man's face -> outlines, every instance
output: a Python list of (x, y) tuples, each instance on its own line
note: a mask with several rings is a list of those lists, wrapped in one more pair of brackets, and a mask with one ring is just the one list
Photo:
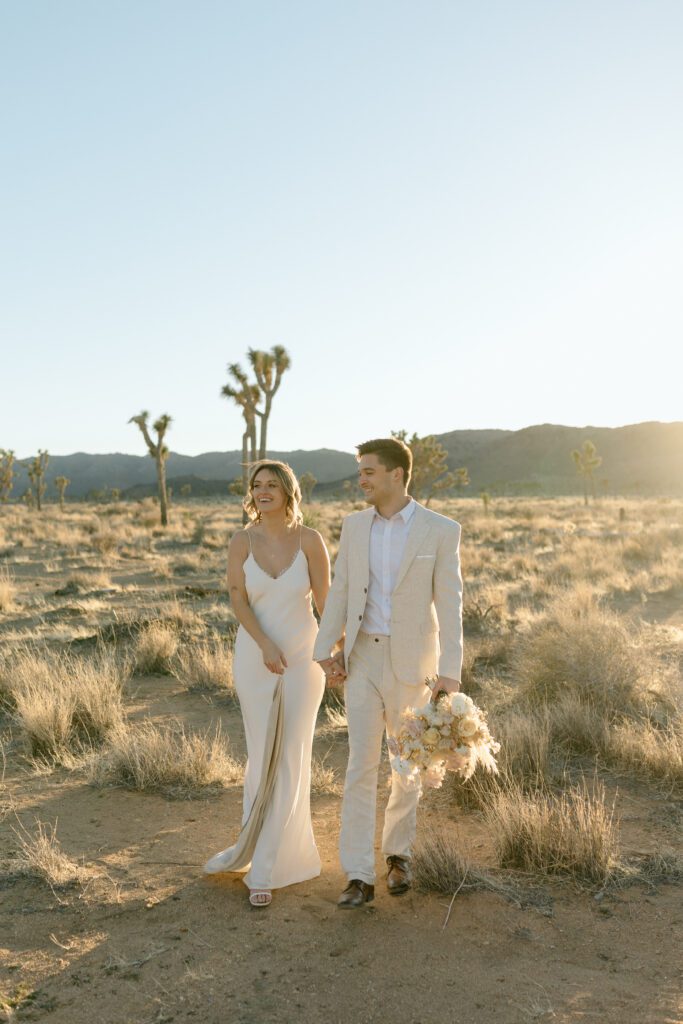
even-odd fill
[(358, 466), (359, 485), (367, 501), (376, 507), (390, 500), (398, 494), (403, 493), (402, 472), (400, 468), (389, 470), (381, 463), (377, 455), (373, 453), (361, 456)]

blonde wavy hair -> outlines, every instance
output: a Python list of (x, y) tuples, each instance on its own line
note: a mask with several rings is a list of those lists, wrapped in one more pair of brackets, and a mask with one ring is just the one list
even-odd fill
[(274, 460), (261, 460), (253, 465), (250, 470), (247, 493), (244, 500), (243, 506), (251, 522), (258, 522), (261, 518), (261, 514), (256, 505), (253, 493), (254, 481), (259, 472), (265, 469), (277, 477), (286, 497), (286, 517), (288, 524), (302, 524), (303, 518), (300, 508), (302, 497), (298, 481), (291, 467), (286, 463)]

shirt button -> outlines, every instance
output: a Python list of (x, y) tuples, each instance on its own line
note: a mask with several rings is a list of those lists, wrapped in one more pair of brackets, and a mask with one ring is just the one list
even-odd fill
[(359, 621), (362, 621), (363, 616), (361, 615), (359, 615)]
[(364, 593), (367, 594), (368, 590), (366, 586), (364, 589)]

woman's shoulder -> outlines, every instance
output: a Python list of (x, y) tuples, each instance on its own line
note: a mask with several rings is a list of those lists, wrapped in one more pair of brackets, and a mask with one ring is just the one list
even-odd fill
[(243, 550), (248, 551), (250, 547), (250, 536), (249, 536), (253, 529), (252, 527), (248, 526), (237, 530), (232, 534), (229, 545), (231, 549), (238, 553)]
[(321, 533), (313, 528), (301, 525), (301, 545), (304, 550), (310, 553), (325, 547), (325, 543)]

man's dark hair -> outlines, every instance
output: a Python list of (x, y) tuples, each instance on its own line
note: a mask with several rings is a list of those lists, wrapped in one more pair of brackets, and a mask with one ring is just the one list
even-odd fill
[(389, 471), (399, 467), (403, 469), (404, 485), (408, 485), (411, 477), (413, 460), (410, 448), (402, 441), (396, 438), (383, 438), (367, 441), (357, 446), (358, 457), (369, 454), (375, 454), (382, 465)]

